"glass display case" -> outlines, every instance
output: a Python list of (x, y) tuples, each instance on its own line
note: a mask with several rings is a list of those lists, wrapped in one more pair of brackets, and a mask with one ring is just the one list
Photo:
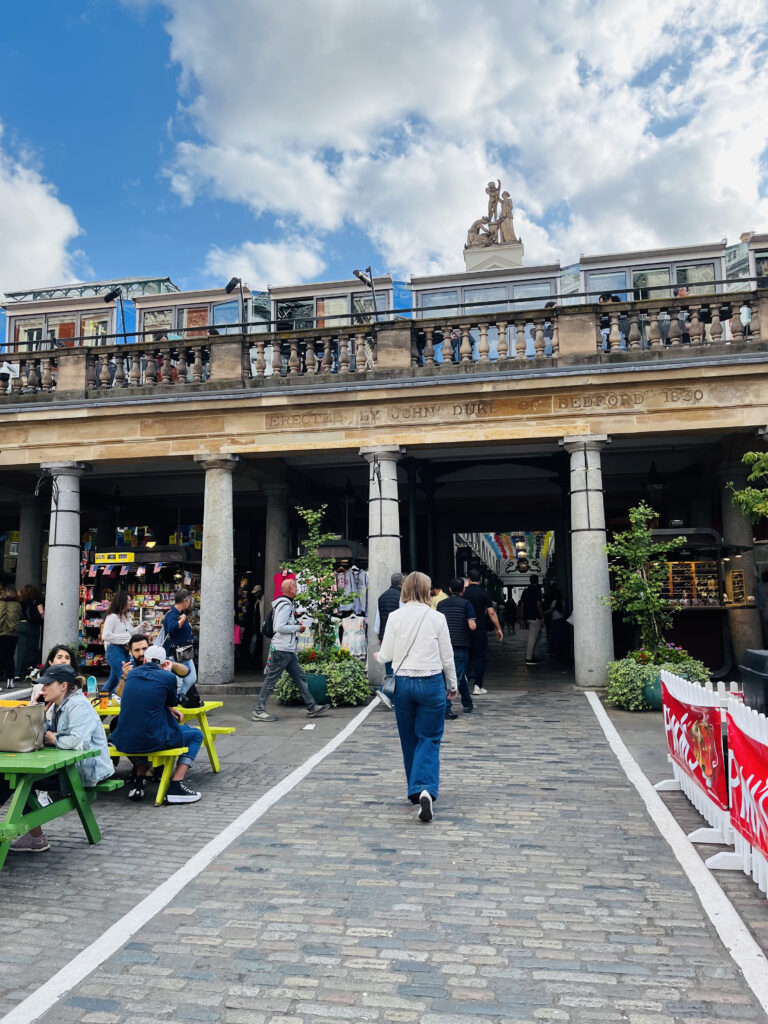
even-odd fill
[(714, 560), (676, 560), (667, 562), (668, 574), (667, 584), (663, 593), (668, 600), (683, 607), (720, 607), (723, 603), (718, 562)]

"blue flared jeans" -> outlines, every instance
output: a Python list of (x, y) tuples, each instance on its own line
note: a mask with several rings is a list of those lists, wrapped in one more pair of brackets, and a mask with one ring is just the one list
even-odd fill
[(439, 777), (439, 750), (445, 722), (446, 691), (442, 673), (425, 677), (396, 675), (394, 707), (402, 751), (409, 799), (417, 799), (422, 790), (427, 790), (434, 800), (438, 797)]

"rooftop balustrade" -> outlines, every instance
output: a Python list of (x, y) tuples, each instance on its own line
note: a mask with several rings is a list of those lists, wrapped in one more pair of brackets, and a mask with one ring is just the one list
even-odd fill
[(681, 355), (698, 359), (739, 357), (744, 351), (768, 351), (761, 334), (762, 317), (768, 314), (768, 289), (585, 305), (564, 305), (490, 312), (466, 312), (462, 315), (254, 334), (200, 335), (200, 328), (185, 339), (157, 338), (156, 332), (133, 336), (126, 343), (88, 344), (70, 348), (6, 353), (0, 372), (0, 406), (82, 400), (130, 401), (134, 396), (223, 390), (249, 392), (323, 383), (326, 388), (354, 389), (366, 381), (457, 374), (543, 374), (568, 366), (585, 373), (602, 363), (679, 362)]

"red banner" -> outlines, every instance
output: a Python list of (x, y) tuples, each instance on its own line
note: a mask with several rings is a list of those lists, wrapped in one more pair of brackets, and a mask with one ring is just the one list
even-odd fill
[(670, 753), (674, 761), (707, 795), (722, 810), (728, 810), (728, 796), (727, 781), (723, 755), (721, 717), (720, 708), (684, 703), (673, 697), (662, 680), (662, 697), (665, 729)]
[(764, 856), (768, 858), (768, 745), (762, 743), (743, 732), (728, 713), (727, 722), (730, 757), (729, 776), (731, 799), (730, 819), (733, 826), (750, 844), (758, 849)]

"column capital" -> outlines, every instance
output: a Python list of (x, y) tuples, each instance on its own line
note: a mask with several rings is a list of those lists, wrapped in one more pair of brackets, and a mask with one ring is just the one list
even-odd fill
[(376, 458), (380, 461), (392, 461), (397, 462), (405, 453), (406, 449), (398, 445), (385, 445), (379, 446), (360, 447), (359, 454), (370, 463)]
[(575, 451), (585, 450), (600, 451), (604, 447), (611, 442), (611, 438), (605, 434), (587, 434), (585, 435), (573, 435), (560, 438), (558, 442), (567, 452), (571, 453)]
[(194, 462), (202, 465), (205, 470), (214, 469), (224, 469), (232, 472), (239, 461), (239, 456), (223, 453), (212, 453), (214, 454), (194, 455)]
[(57, 462), (41, 464), (41, 469), (47, 471), (53, 476), (72, 476), (79, 477), (92, 469), (91, 465), (83, 462)]
[(263, 493), (268, 497), (281, 497), (287, 495), (289, 487), (287, 483), (275, 482), (277, 483), (269, 483), (262, 486)]

